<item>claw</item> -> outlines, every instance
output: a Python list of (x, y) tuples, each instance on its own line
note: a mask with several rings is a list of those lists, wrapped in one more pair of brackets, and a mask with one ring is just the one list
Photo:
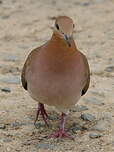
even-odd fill
[(68, 134), (64, 131), (60, 129), (58, 131), (50, 135), (48, 138), (64, 138), (62, 137), (73, 139), (74, 141), (74, 137)]

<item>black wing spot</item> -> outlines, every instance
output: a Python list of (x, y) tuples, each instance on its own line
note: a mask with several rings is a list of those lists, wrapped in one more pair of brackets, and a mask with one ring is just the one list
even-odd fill
[(82, 91), (81, 97), (82, 96), (86, 93), (83, 89)]
[(56, 27), (59, 31), (59, 25), (57, 24), (55, 24)]
[(24, 87), (25, 89), (26, 91), (27, 89), (27, 82)]

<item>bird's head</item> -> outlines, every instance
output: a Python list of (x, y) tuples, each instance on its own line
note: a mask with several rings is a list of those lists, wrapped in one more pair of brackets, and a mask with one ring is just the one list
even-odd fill
[(54, 33), (58, 35), (58, 36), (64, 40), (66, 40), (64, 41), (68, 44), (69, 48), (71, 45), (71, 41), (73, 36), (74, 24), (72, 19), (66, 16), (60, 16), (56, 18), (54, 29)]

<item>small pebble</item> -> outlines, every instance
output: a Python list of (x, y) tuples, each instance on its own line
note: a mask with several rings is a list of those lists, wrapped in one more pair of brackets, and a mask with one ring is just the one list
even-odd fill
[(0, 124), (0, 129), (5, 129), (6, 128), (5, 124)]
[(95, 116), (92, 115), (88, 113), (84, 113), (86, 114), (82, 114), (81, 117), (83, 120), (90, 121), (91, 122), (95, 120), (96, 119)]
[(96, 0), (94, 1), (98, 3), (102, 3), (106, 0)]
[(3, 76), (5, 77), (1, 76), (0, 79), (0, 81), (11, 84), (19, 84), (20, 82), (20, 77), (18, 76)]
[(4, 140), (2, 141), (7, 142), (11, 142), (12, 140), (8, 138), (4, 138)]
[(54, 150), (59, 150), (60, 152), (60, 148), (57, 146), (51, 144), (43, 143), (39, 143), (41, 144), (37, 144), (37, 148), (40, 149), (52, 150), (56, 151)]
[(114, 66), (113, 65), (111, 66), (106, 67), (104, 71), (109, 72), (113, 72), (114, 70)]
[(22, 126), (22, 124), (18, 122), (14, 122), (9, 125), (12, 127), (18, 127)]
[(4, 19), (7, 19), (11, 16), (7, 15), (5, 15), (0, 18)]
[(90, 4), (90, 2), (85, 2), (81, 4), (84, 6), (89, 6)]
[(49, 115), (48, 118), (50, 120), (58, 120), (58, 117), (55, 115)]
[(92, 91), (92, 88), (90, 92), (95, 96), (105, 97), (105, 94), (102, 92), (94, 88)]
[(39, 123), (41, 122), (36, 123), (38, 122), (35, 123), (35, 128), (38, 129), (40, 129), (44, 127), (44, 124)]
[(88, 6), (92, 3), (88, 2), (76, 2), (73, 4), (77, 5), (84, 6)]
[(12, 92), (11, 91), (11, 89), (9, 88), (1, 88), (1, 91), (8, 93)]
[(90, 98), (85, 98), (84, 101), (90, 103), (94, 104), (95, 105), (104, 105), (104, 103), (100, 100), (94, 97)]
[(85, 106), (81, 105), (77, 105), (70, 110), (70, 111), (75, 112), (81, 112), (89, 109)]
[(90, 132), (89, 137), (93, 139), (95, 138), (99, 138), (103, 136), (102, 134), (95, 133), (91, 133)]
[(103, 119), (111, 121), (109, 120), (113, 120), (113, 117), (111, 113), (110, 112), (107, 112), (103, 113)]
[(13, 55), (7, 55), (9, 56), (5, 56), (4, 59), (6, 61), (10, 61), (14, 62), (18, 60), (17, 56)]
[(82, 126), (79, 125), (81, 124), (73, 123), (72, 127), (71, 128), (72, 131), (75, 132), (79, 130), (82, 130)]
[(103, 131), (107, 130), (107, 126), (108, 126), (107, 122), (104, 120), (99, 120), (96, 125), (95, 125), (90, 129), (92, 130)]

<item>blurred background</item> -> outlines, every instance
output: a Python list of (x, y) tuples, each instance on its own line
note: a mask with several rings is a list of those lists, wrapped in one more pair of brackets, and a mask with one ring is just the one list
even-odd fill
[[(25, 152), (27, 151), (34, 152), (38, 151), (43, 152), (44, 150), (53, 151), (63, 151), (84, 152), (114, 152), (114, 1), (112, 0), (0, 0), (0, 152), (5, 152), (9, 151), (14, 152), (18, 151)], [(80, 101), (76, 107), (70, 112), (68, 120), (67, 129), (76, 137), (76, 141), (62, 140), (62, 142), (51, 139), (46, 140), (46, 136), (54, 130), (58, 125), (58, 114), (48, 106), (47, 107), (50, 118), (51, 128), (46, 128), (41, 119), (39, 120), (37, 130), (33, 124), (36, 113), (37, 103), (30, 98), (26, 91), (22, 87), (20, 80), (21, 70), (26, 58), (32, 49), (33, 49), (44, 43), (51, 38), (52, 32), (51, 28), (54, 24), (55, 17), (59, 15), (67, 15), (73, 19), (75, 24), (75, 28), (74, 37), (77, 47), (87, 56), (91, 72), (91, 85), (86, 95), (80, 99)]]

